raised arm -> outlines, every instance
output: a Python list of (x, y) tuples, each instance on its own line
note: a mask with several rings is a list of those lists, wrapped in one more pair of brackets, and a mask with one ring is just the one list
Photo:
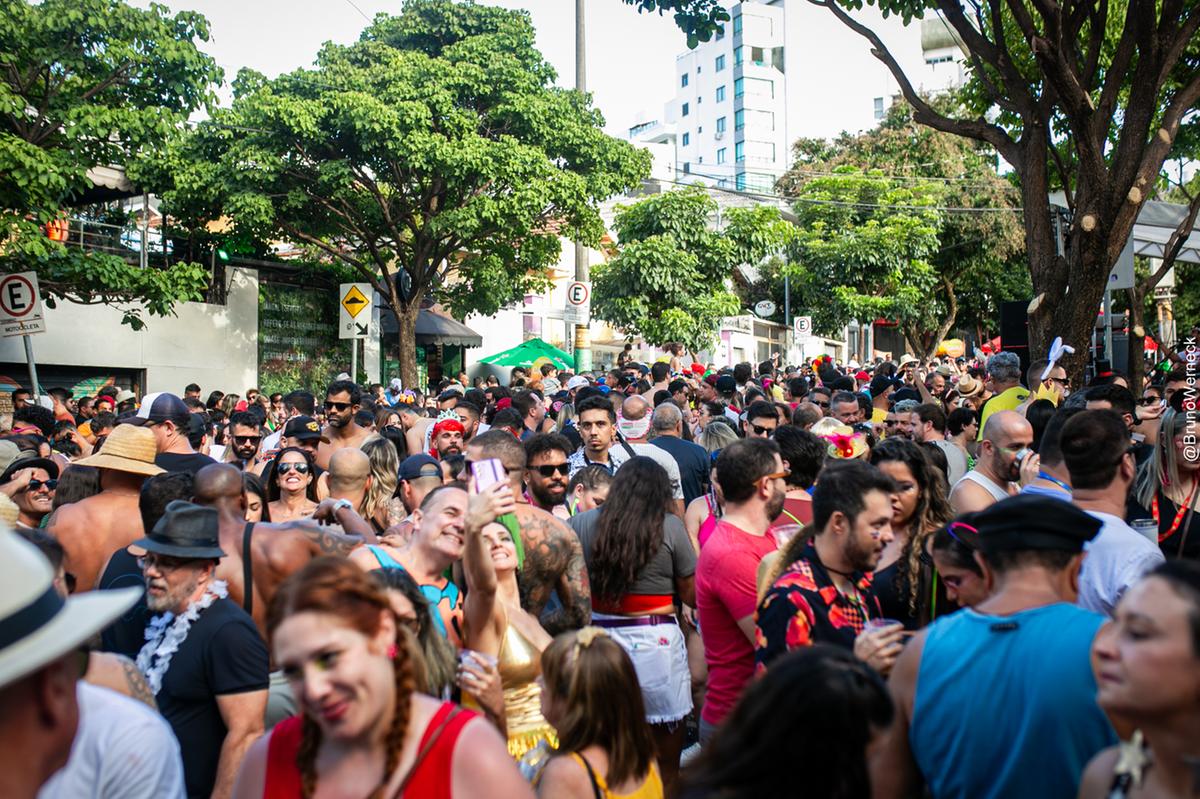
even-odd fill
[(464, 612), (469, 638), (465, 643), (471, 648), (494, 654), (499, 651), (498, 611), (496, 598), (498, 581), (488, 542), (483, 535), (483, 529), (505, 513), (512, 513), (516, 506), (511, 487), (506, 483), (498, 483), (478, 492), (472, 487), (464, 528), (463, 568), (468, 589), (464, 603)]

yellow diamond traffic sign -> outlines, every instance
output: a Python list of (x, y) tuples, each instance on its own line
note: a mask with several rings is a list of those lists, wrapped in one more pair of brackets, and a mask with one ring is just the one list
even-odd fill
[(351, 288), (346, 292), (341, 301), (341, 305), (352, 318), (356, 317), (361, 311), (369, 306), (369, 301), (356, 285), (351, 285)]

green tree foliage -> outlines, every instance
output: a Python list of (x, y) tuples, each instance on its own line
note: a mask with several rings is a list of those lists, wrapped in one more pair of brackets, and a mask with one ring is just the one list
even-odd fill
[[(795, 164), (778, 185), (783, 194), (799, 198), (797, 209), (803, 219), (808, 216), (813, 198), (806, 193), (809, 184), (842, 167), (893, 177), (893, 188), (909, 187), (923, 200), (930, 197), (938, 207), (964, 210), (939, 213), (936, 245), (930, 253), (921, 249), (913, 276), (923, 292), (916, 306), (897, 315), (911, 352), (931, 355), (950, 330), (961, 329), (980, 339), (998, 326), (998, 304), (1004, 300), (1030, 299), (1029, 275), (1024, 263), (1024, 243), (1019, 208), (1019, 192), (996, 173), (994, 156), (983, 145), (915, 123), (910, 104), (894, 103), (877, 128), (858, 135), (843, 134), (832, 141), (800, 139), (794, 147)], [(824, 308), (816, 315), (841, 325), (844, 308)], [(958, 102), (952, 94), (929, 100), (937, 107), (948, 108)], [(890, 296), (893, 288), (887, 281), (870, 291)], [(848, 236), (858, 237), (857, 224), (845, 231)], [(923, 272), (925, 262), (932, 270), (932, 275)]]
[(723, 27), (721, 23), (729, 21), (730, 17), (728, 11), (716, 0), (623, 0), (626, 4), (636, 6), (640, 12), (651, 12), (657, 10), (659, 14), (671, 12), (678, 27), (686, 34), (688, 48), (694, 48), (701, 42), (708, 42)]
[(398, 316), (400, 369), (406, 384), (416, 384), (415, 321), (423, 297), (447, 303), (455, 314), (492, 313), (526, 292), (544, 287), (560, 252), (559, 234), (595, 245), (604, 233), (596, 202), (634, 187), (649, 171), (649, 155), (602, 133), (603, 119), (585, 94), (553, 87), (554, 72), (534, 46), (534, 30), (527, 13), (449, 0), (408, 0), (399, 16), (380, 16), (349, 46), (326, 44), (312, 67), (269, 79), (247, 70), (236, 79), (234, 103), (200, 126), (171, 161), (176, 189), (166, 193), (177, 211), (198, 220), (226, 214), (237, 231), (251, 231), (260, 239), (284, 238), (312, 247), (371, 282)]
[[(1058, 334), (1077, 352), (1064, 363), (1080, 379), (1089, 340), (1110, 269), (1120, 255), (1144, 201), (1154, 194), (1165, 161), (1195, 152), (1196, 105), (1200, 96), (1200, 3), (1176, 0), (1049, 0), (1025, 3), (1012, 0), (812, 0), (869, 41), (873, 54), (890, 69), (919, 123), (990, 145), (1015, 171), (1021, 192), (1027, 255), (1035, 301), (1029, 322), (1032, 356), (1042, 357)], [(973, 102), (953, 111), (939, 110), (923, 99), (881, 37), (854, 14), (865, 2), (907, 19), (926, 17), (951, 31), (968, 57)], [(1065, 194), (1069, 217), (1061, 253), (1052, 220), (1049, 195), (1060, 188)]]
[(765, 206), (724, 210), (721, 231), (709, 226), (717, 216), (718, 204), (699, 186), (649, 196), (627, 207), (619, 208), (613, 224), (620, 240), (617, 254), (609, 263), (593, 267), (593, 314), (657, 346), (676, 341), (697, 352), (713, 345), (721, 317), (738, 313), (742, 303), (732, 288), (732, 269), (741, 264), (756, 264), (785, 247), (794, 233), (790, 224), (782, 219), (778, 209)]
[(222, 72), (194, 44), (208, 39), (208, 24), (202, 16), (185, 11), (170, 17), (161, 5), (139, 10), (117, 0), (48, 0), (35, 4), (22, 0), (0, 0), (0, 225), (5, 237), (0, 242), (0, 272), (36, 271), (47, 305), (61, 298), (83, 303), (116, 305), (124, 311), (124, 321), (136, 328), (144, 327), (143, 310), (158, 316), (169, 314), (175, 302), (201, 299), (207, 280), (206, 269), (196, 264), (177, 263), (166, 269), (142, 269), (119, 256), (64, 246), (48, 239), (43, 226), (77, 202), (91, 186), (86, 172), (94, 166), (123, 165), (136, 182), (138, 163), (156, 158), (189, 114), (212, 99), (211, 88)]

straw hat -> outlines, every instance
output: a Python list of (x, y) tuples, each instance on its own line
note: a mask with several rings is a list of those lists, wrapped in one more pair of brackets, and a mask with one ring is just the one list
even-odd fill
[(6, 495), (0, 492), (0, 520), (11, 526), (16, 524), (19, 518), (20, 508)]
[(48, 561), (35, 547), (9, 530), (0, 532), (0, 687), (6, 686), (71, 652), (134, 605), (143, 592), (140, 588), (94, 591), (62, 599), (53, 587), (54, 573)]
[(963, 375), (954, 386), (961, 398), (972, 398), (982, 393), (984, 389), (984, 383), (970, 375)]
[(100, 452), (75, 462), (79, 465), (91, 466), (147, 476), (153, 476), (166, 471), (155, 465), (156, 447), (153, 433), (148, 429), (127, 424), (119, 424), (106, 438)]
[(832, 457), (840, 459), (850, 459), (859, 458), (868, 451), (868, 447), (865, 436), (856, 433), (852, 427), (843, 424), (831, 417), (825, 417), (812, 426), (810, 432), (828, 442), (827, 453)]

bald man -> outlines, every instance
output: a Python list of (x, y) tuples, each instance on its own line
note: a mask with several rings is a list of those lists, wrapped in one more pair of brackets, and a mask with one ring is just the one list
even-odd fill
[(360, 449), (343, 448), (334, 452), (330, 458), (327, 482), (329, 499), (348, 501), (359, 514), (363, 513), (365, 502), (372, 480), (369, 456)]
[(1034, 433), (1029, 422), (1019, 412), (1006, 410), (992, 413), (985, 424), (975, 467), (964, 475), (954, 486), (950, 495), (950, 501), (956, 515), (982, 510), (999, 501), (1017, 493), (1019, 485), (1036, 478), (1040, 461), (1038, 455), (1030, 450)]
[(218, 513), (220, 546), (225, 553), (216, 570), (216, 578), (227, 581), (230, 599), (239, 604), (250, 614), (264, 637), (268, 604), (284, 579), (314, 558), (325, 555), (347, 555), (361, 543), (376, 543), (371, 528), (347, 505), (331, 499), (322, 502), (312, 519), (336, 520), (350, 535), (307, 519), (279, 524), (251, 523), (245, 521), (245, 504), (241, 472), (230, 464), (212, 464), (197, 472), (193, 488), (195, 503), (215, 508)]
[(652, 421), (653, 407), (642, 395), (633, 395), (623, 400), (618, 419), (618, 430), (628, 446), (629, 450), (618, 441), (610, 448), (609, 459), (618, 470), (632, 455), (648, 457), (656, 461), (667, 472), (672, 488), (673, 503), (672, 510), (682, 520), (685, 510), (680, 467), (672, 455), (664, 449), (648, 444), (648, 438)]
[[(582, 547), (575, 533), (565, 524), (551, 514), (532, 505), (524, 491), (523, 478), (526, 462), (526, 453), (523, 444), (507, 431), (494, 430), (476, 436), (466, 445), (467, 461), (472, 462), (493, 458), (500, 460), (505, 469), (517, 503), (516, 514), (525, 555), (524, 564), (519, 574), (522, 607), (532, 615), (541, 617), (542, 626), (552, 635), (587, 625), (590, 620), (590, 593)], [(556, 591), (563, 606), (542, 617), (543, 611)]]

